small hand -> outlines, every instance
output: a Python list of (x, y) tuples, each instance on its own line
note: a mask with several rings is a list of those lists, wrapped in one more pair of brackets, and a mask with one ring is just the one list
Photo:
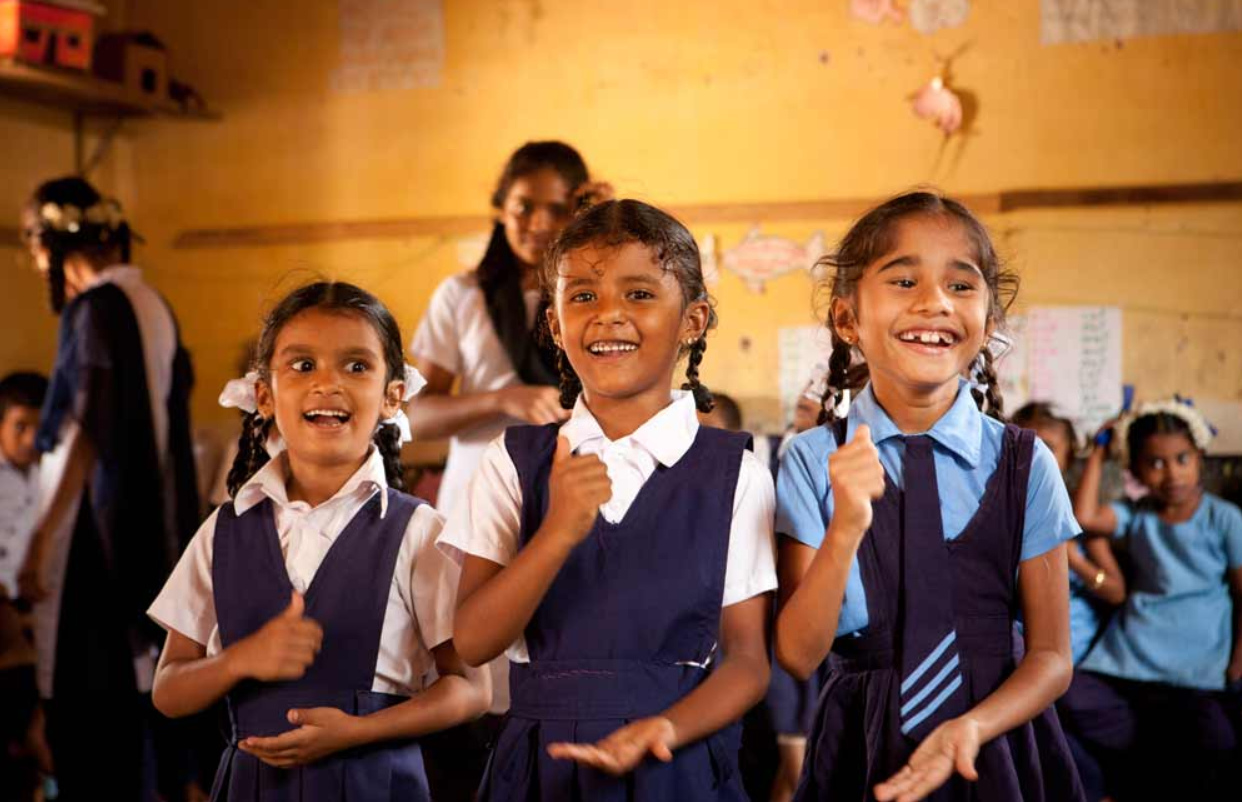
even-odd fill
[(872, 501), (882, 498), (885, 488), (884, 470), (876, 448), (871, 439), (869, 427), (864, 424), (858, 426), (852, 440), (838, 449), (829, 457), (828, 470), (834, 505), (831, 526), (838, 531), (847, 532), (860, 539), (872, 523)]
[(510, 417), (525, 421), (532, 424), (539, 425), (563, 421), (569, 417), (570, 412), (561, 406), (559, 389), (553, 387), (530, 385), (517, 385), (500, 390), (500, 400), (502, 411)]
[(978, 779), (975, 763), (980, 747), (979, 725), (975, 720), (967, 717), (960, 717), (943, 723), (930, 733), (913, 753), (906, 766), (888, 780), (877, 785), (874, 790), (878, 802), (893, 800), (899, 802), (913, 802), (923, 798), (944, 784), (955, 770), (967, 780), (974, 781)]
[(573, 760), (614, 775), (622, 775), (632, 770), (649, 754), (666, 763), (673, 759), (672, 749), (675, 743), (675, 730), (671, 721), (661, 716), (657, 716), (638, 720), (617, 730), (596, 744), (568, 743), (553, 743), (548, 746), (548, 753), (552, 758)]
[(291, 709), (288, 713), (288, 721), (301, 726), (277, 736), (244, 738), (238, 745), (241, 750), (276, 768), (289, 768), (314, 762), (332, 754), (354, 746), (359, 742), (357, 732), (359, 719), (335, 708), (323, 707), (307, 709)]
[(1231, 660), (1227, 668), (1226, 675), (1227, 684), (1231, 685), (1242, 680), (1242, 656)]
[(549, 505), (544, 524), (547, 530), (568, 536), (575, 545), (583, 540), (590, 532), (598, 515), (599, 506), (608, 502), (612, 495), (612, 485), (606, 467), (596, 455), (576, 456), (572, 454), (569, 442), (564, 436), (558, 436), (549, 479)]
[(294, 591), (288, 608), (272, 618), (257, 631), (225, 650), (240, 677), (269, 681), (296, 679), (302, 677), (313, 662), (322, 645), (323, 631), (318, 623), (304, 616), (304, 601), (302, 595)]

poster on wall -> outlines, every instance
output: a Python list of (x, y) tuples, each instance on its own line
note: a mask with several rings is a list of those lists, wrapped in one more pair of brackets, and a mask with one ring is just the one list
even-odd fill
[(1061, 307), (1031, 307), (1025, 316), (1011, 318), (1009, 335), (1013, 342), (1009, 350), (997, 363), (1007, 411), (1012, 412), (1028, 401), (1049, 402), (1058, 413), (1071, 419), (1080, 433), (1090, 433), (1120, 411), (1122, 402), (1122, 315), (1118, 307), (1065, 306)]
[(445, 52), (442, 0), (337, 0), (340, 62), (329, 77), (332, 91), (346, 94), (440, 86)]
[(783, 420), (787, 422), (792, 420), (794, 408), (800, 395), (808, 391), (822, 397), (831, 349), (830, 331), (824, 326), (794, 326), (780, 328), (778, 334), (779, 376), (779, 388)]
[(1044, 45), (1146, 36), (1207, 33), (1225, 31), (1242, 30), (1242, 0), (1041, 0), (1041, 40)]

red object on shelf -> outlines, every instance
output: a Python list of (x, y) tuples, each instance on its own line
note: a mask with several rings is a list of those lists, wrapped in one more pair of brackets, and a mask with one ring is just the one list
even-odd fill
[(90, 71), (93, 47), (95, 14), (83, 8), (68, 7), (17, 0), (0, 0), (0, 57), (14, 58), (28, 64), (56, 66), (83, 71)]

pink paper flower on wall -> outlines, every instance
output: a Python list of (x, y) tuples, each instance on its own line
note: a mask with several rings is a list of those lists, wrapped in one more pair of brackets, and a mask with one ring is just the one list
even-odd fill
[(851, 0), (850, 7), (852, 15), (857, 18), (872, 24), (879, 24), (886, 20), (900, 24), (904, 19), (904, 13), (894, 0)]
[(912, 26), (924, 35), (930, 35), (940, 29), (958, 27), (964, 23), (970, 11), (970, 0), (912, 0), (909, 13)]
[(947, 137), (960, 129), (963, 121), (963, 112), (961, 100), (958, 95), (948, 88), (941, 76), (936, 76), (919, 90), (912, 98), (912, 109), (918, 118), (931, 120)]

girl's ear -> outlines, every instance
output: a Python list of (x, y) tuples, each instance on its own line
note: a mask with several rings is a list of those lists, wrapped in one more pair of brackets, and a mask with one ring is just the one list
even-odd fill
[(847, 298), (837, 297), (832, 300), (830, 311), (830, 323), (839, 338), (850, 344), (858, 344), (858, 326), (856, 314), (852, 303)]
[(256, 410), (260, 416), (268, 420), (274, 419), (274, 408), (275, 404), (273, 391), (268, 382), (262, 379), (258, 379), (255, 383), (255, 388)]
[(710, 321), (711, 311), (709, 303), (703, 300), (690, 303), (684, 312), (682, 330), (680, 338), (682, 342), (698, 340), (705, 334)]
[(394, 379), (387, 384), (384, 400), (382, 406), (382, 419), (387, 419), (393, 417), (401, 408), (405, 390), (405, 382), (401, 379)]
[(556, 347), (563, 350), (559, 322), (554, 304), (549, 303), (545, 310), (545, 315), (550, 335)]

